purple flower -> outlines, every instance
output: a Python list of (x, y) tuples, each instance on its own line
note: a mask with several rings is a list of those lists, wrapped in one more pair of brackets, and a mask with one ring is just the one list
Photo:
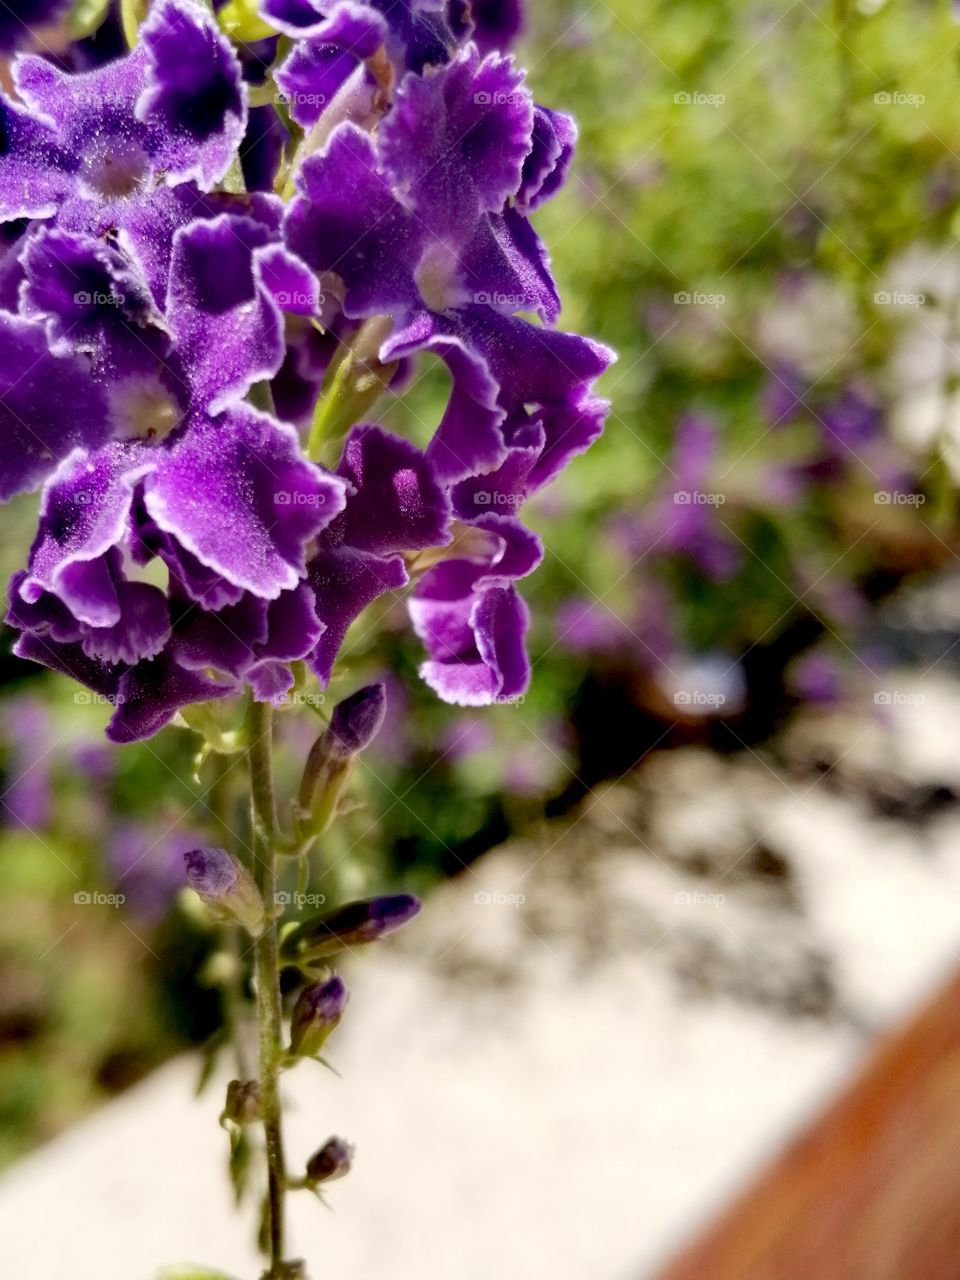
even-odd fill
[(159, 0), (140, 29), (140, 43), (128, 56), (86, 73), (67, 75), (37, 56), (24, 56), (14, 66), (14, 82), (23, 106), (0, 98), (4, 146), (0, 152), (0, 218), (54, 218), (62, 228), (98, 236), (119, 231), (145, 270), (157, 253), (156, 242), (189, 217), (200, 188), (206, 191), (224, 176), (246, 128), (246, 94), (238, 61), (207, 10), (191, 0)]
[(449, 543), (449, 501), (428, 459), (412, 445), (374, 426), (355, 427), (347, 440), (336, 474), (350, 487), (344, 508), (316, 540), (316, 551), (308, 566), (308, 581), (315, 594), (317, 612), (325, 628), (309, 661), (322, 683), (326, 684), (349, 626), (373, 599), (407, 584), (408, 576), (402, 554)]
[[(259, 91), (278, 46), (275, 37), (238, 57), (208, 10), (190, 0), (160, 0), (150, 8), (135, 50), (86, 72), (72, 75), (37, 57), (20, 58), (14, 72), (18, 101), (0, 100), (0, 218), (15, 224), (0, 255), (0, 417), (13, 444), (0, 464), (0, 499), (43, 484), (40, 521), (26, 570), (12, 579), (9, 621), (22, 632), (16, 652), (73, 675), (116, 707), (107, 733), (118, 741), (147, 736), (187, 705), (252, 689), (256, 698), (280, 703), (294, 684), (290, 663), (304, 660), (325, 685), (350, 626), (370, 602), (415, 580), (411, 614), (428, 652), (422, 675), (443, 698), (472, 706), (520, 695), (530, 675), (524, 644), (528, 615), (515, 585), (542, 557), (538, 541), (519, 521), (521, 505), (599, 435), (608, 406), (592, 393), (612, 354), (594, 342), (553, 329), (560, 305), (547, 254), (526, 217), (561, 187), (577, 133), (569, 116), (535, 105), (519, 69), (495, 49), (513, 37), (521, 19), (516, 3), (467, 6), (460, 0), (263, 0), (263, 14), (291, 40), (274, 80), (288, 112), (307, 134), (291, 155), (287, 128)], [(449, 402), (425, 451), (370, 424), (352, 427), (333, 475), (306, 459), (297, 431), (261, 408), (272, 385), (283, 410), (304, 426), (339, 343), (361, 342), (369, 319), (385, 337), (369, 363), (384, 387), (428, 350), (446, 362), (453, 382)], [(296, 191), (288, 206), (269, 192), (284, 154)], [(259, 106), (249, 113), (247, 82), (258, 85)], [(235, 194), (240, 170), (252, 191)]]

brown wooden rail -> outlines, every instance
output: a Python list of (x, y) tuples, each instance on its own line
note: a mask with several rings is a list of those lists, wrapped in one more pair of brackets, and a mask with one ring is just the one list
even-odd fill
[(960, 1280), (960, 973), (907, 1027), (882, 1042), (855, 1081), (707, 1231), (660, 1273), (656, 1280)]

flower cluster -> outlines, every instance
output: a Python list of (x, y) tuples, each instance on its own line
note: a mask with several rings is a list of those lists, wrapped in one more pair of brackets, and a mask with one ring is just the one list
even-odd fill
[[(427, 651), (421, 675), (445, 701), (475, 706), (521, 694), (528, 680), (527, 611), (515, 584), (542, 559), (542, 546), (520, 519), (521, 505), (600, 434), (607, 406), (591, 390), (612, 357), (601, 345), (555, 328), (560, 305), (547, 254), (527, 216), (561, 187), (576, 137), (570, 118), (534, 104), (521, 71), (494, 46), (517, 30), (515, 5), (477, 5), (477, 27), (458, 0), (265, 0), (242, 44), (195, 0), (154, 0), (128, 54), (73, 74), (38, 55), (22, 52), (12, 64), (13, 95), (0, 98), (0, 217), (6, 225), (0, 262), (0, 499), (42, 487), (39, 525), (26, 568), (11, 580), (9, 622), (21, 632), (16, 652), (74, 677), (115, 706), (108, 733), (120, 742), (152, 735), (184, 707), (250, 689), (259, 701), (283, 701), (302, 662), (325, 685), (350, 625), (376, 597), (409, 585), (411, 620)], [(434, 353), (450, 369), (450, 399), (425, 450), (360, 417), (421, 351)]]

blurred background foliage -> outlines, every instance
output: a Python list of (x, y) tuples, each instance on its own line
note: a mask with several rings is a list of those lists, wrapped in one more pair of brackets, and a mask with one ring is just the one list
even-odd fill
[[(890, 597), (955, 560), (960, 413), (954, 332), (960, 313), (960, 112), (956, 111), (960, 33), (947, 0), (767, 4), (759, 0), (536, 0), (519, 50), (540, 100), (577, 116), (581, 145), (567, 189), (535, 219), (553, 257), (569, 328), (596, 335), (620, 353), (602, 388), (614, 405), (605, 437), (528, 510), (547, 547), (545, 565), (522, 586), (532, 610), (533, 689), (520, 704), (467, 712), (439, 704), (416, 678), (420, 653), (399, 601), (370, 612), (352, 632), (339, 682), (317, 706), (282, 718), (280, 768), (289, 787), (326, 707), (366, 678), (388, 678), (391, 713), (356, 781), (358, 806), (329, 841), (313, 887), (333, 898), (388, 884), (425, 891), (510, 835), (574, 804), (590, 786), (636, 766), (649, 752), (696, 740), (730, 752), (774, 736), (798, 703), (870, 700), (878, 672), (896, 659), (879, 620)], [(216, 1035), (224, 961), (180, 888), (183, 850), (242, 822), (238, 757), (196, 768), (197, 736), (182, 728), (118, 751), (101, 738), (108, 708), (9, 655), (9, 639), (1, 658), (3, 778), (0, 854), (0, 1165), (187, 1043)], [(417, 439), (436, 420), (446, 387), (439, 365), (425, 366), (379, 415)], [(34, 502), (28, 498), (0, 512), (0, 568), (8, 572), (24, 561)]]

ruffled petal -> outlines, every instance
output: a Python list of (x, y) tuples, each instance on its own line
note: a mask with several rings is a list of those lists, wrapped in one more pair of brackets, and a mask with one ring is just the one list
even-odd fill
[(246, 405), (236, 405), (216, 419), (198, 418), (161, 458), (145, 485), (144, 501), (147, 512), (160, 529), (172, 535), (189, 552), (228, 581), (268, 600), (295, 586), (306, 570), (305, 545), (339, 513), (345, 502), (343, 482), (302, 459), (296, 432)]
[(247, 98), (240, 65), (228, 40), (222, 35), (209, 10), (189, 0), (161, 0), (151, 8), (138, 36), (149, 63), (147, 84), (136, 105), (137, 120), (148, 121), (162, 136), (157, 140), (153, 154), (169, 185), (193, 180), (206, 190), (225, 177), (247, 125)]
[(98, 448), (109, 436), (108, 407), (104, 389), (92, 378), (87, 364), (77, 357), (58, 357), (49, 352), (43, 326), (0, 311), (0, 427), (4, 444), (0, 454), (0, 501), (5, 501), (18, 493), (36, 488), (75, 447)]
[(297, 176), (298, 196), (291, 202), (286, 219), (285, 238), (290, 248), (318, 273), (335, 272), (346, 283), (345, 315), (357, 317), (413, 306), (419, 296), (413, 275), (422, 251), (422, 232), (395, 198), (384, 176), (378, 172), (376, 151), (369, 135), (354, 125), (346, 122), (335, 129), (325, 150), (307, 159)]
[(35, 601), (43, 590), (57, 596), (78, 620), (95, 627), (111, 627), (121, 619), (113, 572), (106, 560), (107, 554), (123, 540), (128, 528), (136, 483), (153, 467), (148, 450), (114, 443), (92, 454), (79, 449), (66, 458), (44, 489), (38, 532), (30, 552), (29, 573), (19, 590), (26, 601)]
[(51, 351), (58, 355), (85, 352), (92, 355), (95, 372), (108, 379), (153, 371), (171, 346), (168, 332), (138, 266), (113, 246), (103, 240), (54, 229), (42, 229), (28, 240), (22, 259), (27, 282), (21, 292), (21, 310), (29, 319), (43, 319)]
[(327, 546), (345, 545), (355, 549), (383, 555), (445, 545), (449, 542), (450, 502), (426, 456), (411, 443), (376, 426), (362, 426), (352, 429), (336, 471), (353, 488), (343, 511), (331, 525), (324, 538)]
[(385, 557), (344, 547), (334, 550), (322, 549), (310, 562), (308, 580), (315, 594), (317, 613), (325, 628), (310, 659), (311, 667), (322, 683), (326, 685), (350, 625), (373, 600), (390, 591), (397, 590), (407, 584), (408, 576), (401, 556)]
[(523, 165), (521, 188), (517, 196), (517, 207), (524, 213), (532, 212), (554, 196), (563, 184), (573, 157), (578, 132), (575, 121), (567, 114), (553, 111), (538, 104), (535, 108), (533, 130), (533, 146)]
[(214, 413), (242, 398), (254, 383), (273, 377), (281, 366), (285, 350), (281, 312), (263, 283), (257, 264), (257, 251), (270, 245), (271, 234), (265, 225), (252, 219), (227, 215), (193, 223), (175, 233), (167, 312), (192, 406)]
[(224, 681), (216, 681), (199, 672), (186, 670), (177, 663), (169, 651), (165, 651), (153, 660), (140, 662), (125, 673), (117, 688), (115, 712), (107, 728), (107, 737), (118, 743), (127, 743), (151, 737), (167, 724), (184, 706), (206, 701), (238, 692), (237, 685)]
[(392, 109), (380, 129), (379, 148), (383, 168), (399, 198), (440, 238), (465, 235), (483, 212), (501, 213), (508, 198), (519, 190), (523, 163), (532, 145), (533, 101), (523, 84), (523, 75), (510, 60), (493, 54), (482, 60), (475, 46), (469, 45), (444, 67), (426, 76), (407, 75), (401, 84)]

